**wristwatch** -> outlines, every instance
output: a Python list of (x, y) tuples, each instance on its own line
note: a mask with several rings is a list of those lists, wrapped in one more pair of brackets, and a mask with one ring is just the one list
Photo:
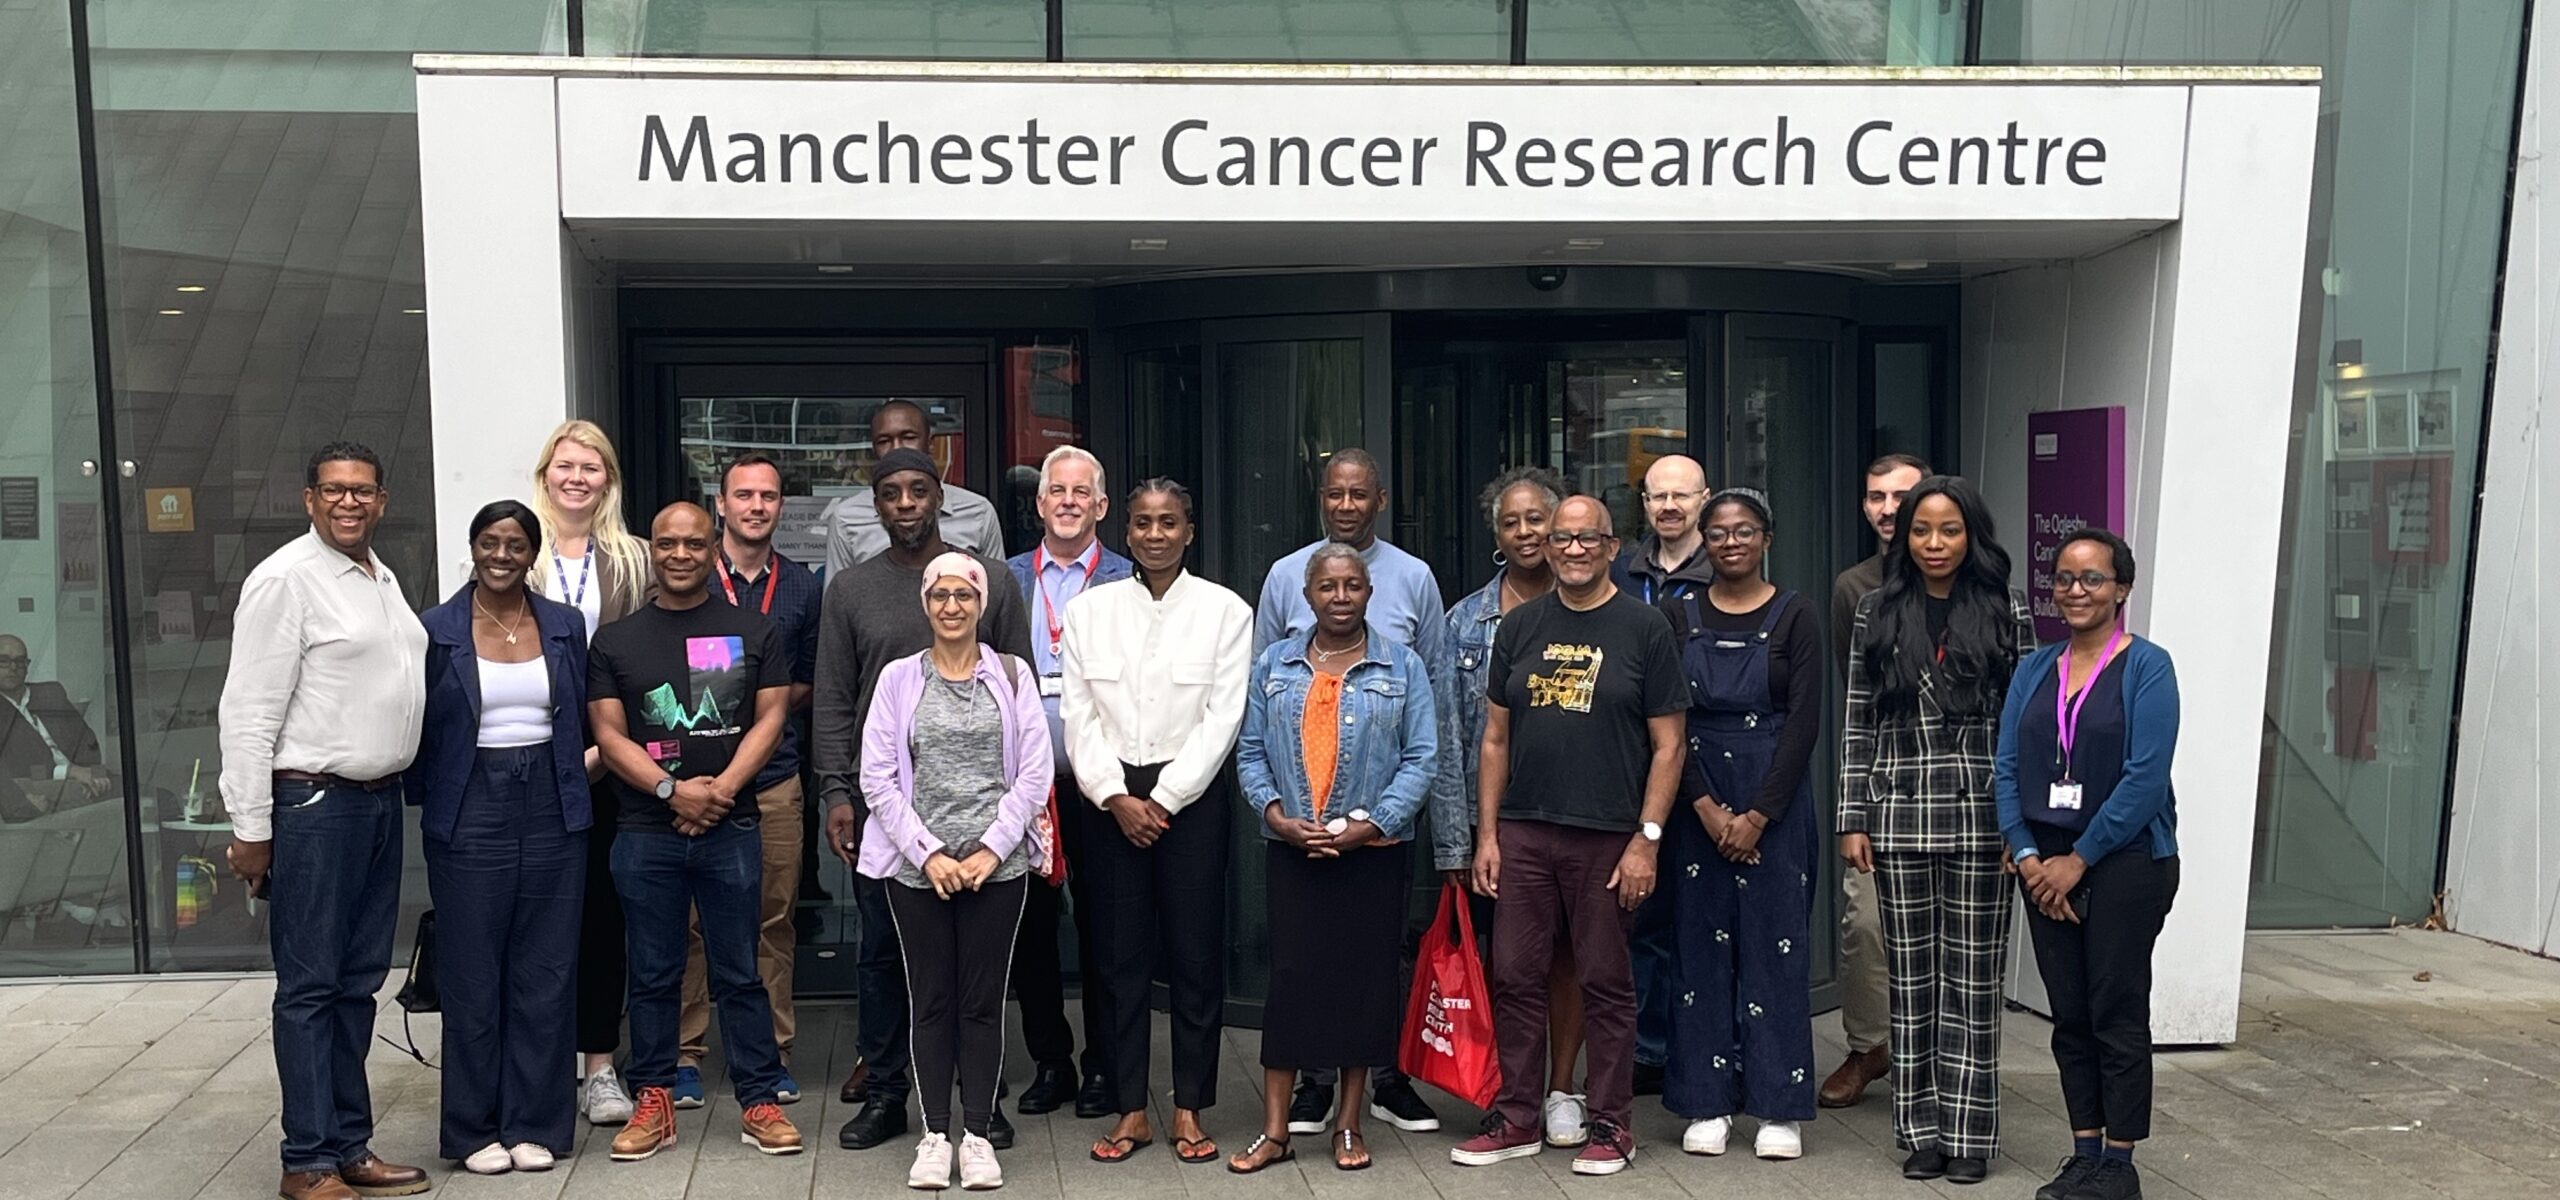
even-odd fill
[(1659, 822), (1646, 821), (1641, 824), (1641, 835), (1647, 842), (1660, 843), (1664, 832), (1663, 827)]
[(677, 788), (677, 781), (670, 775), (663, 775), (655, 785), (653, 791), (656, 798), (661, 801), (670, 801)]

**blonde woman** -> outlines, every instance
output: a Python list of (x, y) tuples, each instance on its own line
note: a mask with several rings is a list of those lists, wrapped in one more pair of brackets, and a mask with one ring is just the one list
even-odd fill
[[(646, 545), (628, 532), (622, 513), (622, 474), (616, 453), (600, 426), (575, 418), (556, 427), (545, 440), (533, 472), (535, 510), (542, 530), (530, 577), (536, 593), (581, 612), (590, 638), (598, 627), (635, 611), (648, 598)], [(589, 826), (585, 899), (578, 944), (577, 1043), (581, 1055), (579, 1105), (592, 1125), (618, 1125), (630, 1120), (635, 1105), (615, 1067), (627, 982), (622, 909), (613, 885), (609, 859), (617, 822), (603, 819)], [(591, 744), (584, 753), (590, 779), (601, 773), (597, 751)]]

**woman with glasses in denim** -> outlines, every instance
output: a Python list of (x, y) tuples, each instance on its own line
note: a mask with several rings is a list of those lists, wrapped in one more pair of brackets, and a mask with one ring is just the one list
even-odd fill
[(1246, 806), (1261, 820), (1265, 842), (1271, 983), (1267, 994), (1262, 1049), (1265, 1109), (1262, 1133), (1228, 1163), (1231, 1171), (1245, 1175), (1293, 1158), (1286, 1119), (1294, 1082), (1301, 1069), (1339, 1067), (1341, 1091), (1331, 1151), (1337, 1169), (1362, 1170), (1372, 1162), (1360, 1129), (1368, 1069), (1395, 1061), (1403, 995), (1398, 972), (1408, 872), (1407, 840), (1432, 785), (1439, 758), (1438, 719), (1430, 678), (1418, 654), (1369, 628), (1370, 573), (1357, 550), (1330, 542), (1310, 556), (1303, 591), (1317, 622), (1306, 634), (1268, 646), (1253, 667), (1238, 750), (1238, 772)]

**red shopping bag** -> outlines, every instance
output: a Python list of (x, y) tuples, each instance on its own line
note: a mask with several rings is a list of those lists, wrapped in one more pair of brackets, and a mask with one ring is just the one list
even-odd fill
[(1054, 786), (1043, 809), (1035, 815), (1032, 833), (1034, 840), (1033, 870), (1052, 888), (1064, 887), (1068, 871), (1065, 848), (1061, 839), (1060, 816), (1056, 790)]
[(1489, 989), (1485, 980), (1466, 893), (1452, 882), (1442, 889), (1438, 913), (1423, 944), (1415, 970), (1397, 1063), (1406, 1075), (1439, 1088), (1478, 1108), (1490, 1108), (1499, 1090), (1501, 1078)]

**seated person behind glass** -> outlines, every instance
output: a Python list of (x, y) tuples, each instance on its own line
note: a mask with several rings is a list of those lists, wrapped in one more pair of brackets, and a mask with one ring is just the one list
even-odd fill
[(60, 683), (28, 683), (30, 656), (26, 644), (17, 636), (0, 634), (0, 701), (0, 761), (0, 775), (21, 783), (24, 801), (12, 794), (0, 800), (0, 819), (23, 822), (59, 808), (76, 807), (107, 795), (114, 787), (113, 777), (101, 766), (97, 739)]

